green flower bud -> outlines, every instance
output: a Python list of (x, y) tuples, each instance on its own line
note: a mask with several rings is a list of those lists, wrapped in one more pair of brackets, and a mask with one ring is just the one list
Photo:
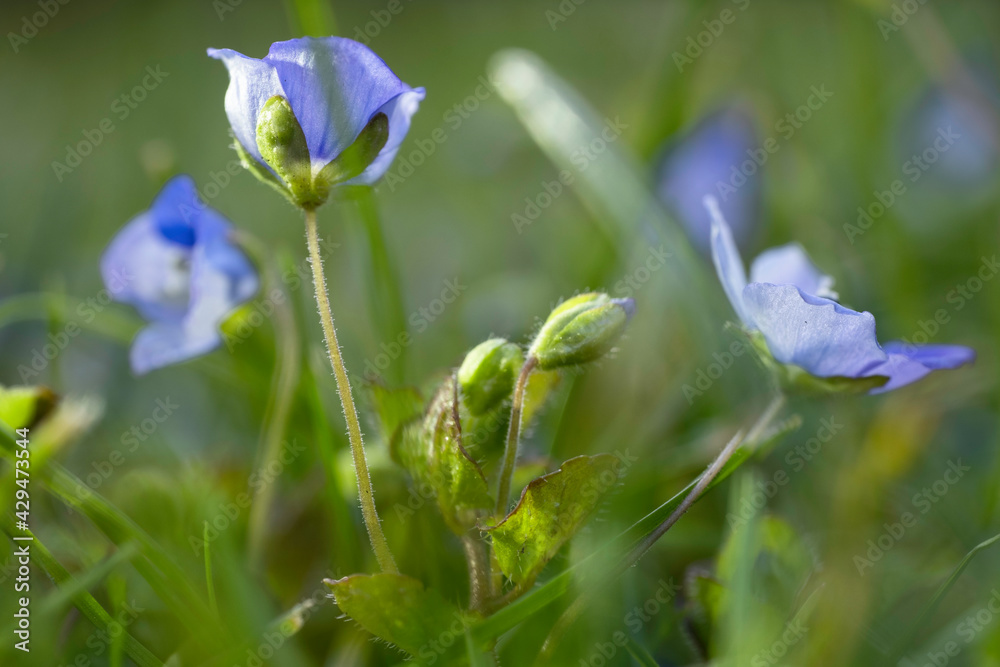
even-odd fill
[(624, 332), (627, 323), (635, 311), (634, 299), (613, 299), (602, 293), (587, 293), (567, 300), (554, 309), (540, 330), (529, 350), (529, 358), (534, 357), (540, 370), (548, 370), (595, 361), (609, 352)]
[(287, 99), (280, 96), (273, 96), (264, 105), (258, 117), (256, 132), (257, 145), (264, 160), (284, 182), (290, 194), (290, 198), (298, 205), (304, 208), (313, 208), (321, 203), (314, 195), (310, 156), (303, 131)]
[(495, 408), (509, 396), (513, 390), (516, 379), (523, 364), (523, 357), (520, 347), (501, 338), (492, 338), (478, 345), (467, 354), (458, 372), (458, 378), (466, 406), (473, 415), (481, 415)]
[(295, 205), (307, 209), (315, 209), (327, 200), (333, 187), (360, 175), (378, 156), (388, 139), (389, 125), (387, 116), (382, 113), (376, 114), (351, 145), (325, 166), (313, 165), (304, 133), (287, 99), (281, 96), (273, 96), (266, 102), (259, 115), (256, 131), (257, 146), (269, 169), (255, 160), (244, 147), (237, 142), (236, 148), (244, 165), (260, 180), (275, 188)]

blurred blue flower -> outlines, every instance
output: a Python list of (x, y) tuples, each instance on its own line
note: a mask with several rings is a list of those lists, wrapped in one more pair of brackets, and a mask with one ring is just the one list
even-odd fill
[(879, 393), (898, 388), (920, 379), (934, 370), (955, 368), (974, 360), (975, 352), (968, 347), (952, 345), (916, 345), (900, 342), (878, 345), (874, 318), (869, 312), (855, 312), (836, 303), (837, 294), (832, 291), (833, 279), (817, 270), (800, 244), (790, 244), (765, 251), (752, 264), (748, 283), (743, 262), (730, 230), (714, 199), (706, 198), (705, 205), (712, 218), (711, 242), (713, 259), (720, 280), (731, 304), (745, 327), (762, 335), (770, 353), (779, 363), (794, 365), (819, 378), (846, 378), (855, 379), (887, 377), (888, 381), (869, 393)]
[[(702, 200), (709, 195), (719, 197), (722, 211), (731, 224), (734, 236), (739, 245), (745, 246), (755, 234), (761, 217), (761, 185), (760, 166), (753, 159), (753, 151), (760, 148), (755, 125), (749, 114), (737, 107), (730, 107), (716, 112), (703, 119), (688, 133), (666, 148), (657, 170), (656, 180), (658, 196), (684, 227), (694, 246), (707, 255), (709, 251), (711, 222)], [(750, 176), (745, 175), (744, 163), (749, 161)]]
[[(996, 122), (997, 109), (994, 101), (985, 91), (979, 100), (938, 85), (932, 85), (925, 90), (912, 108), (908, 110), (902, 123), (901, 156), (911, 168), (904, 174), (914, 181), (928, 171), (927, 183), (974, 188), (991, 179), (1000, 165), (1000, 138)], [(956, 138), (953, 143), (941, 148), (939, 137), (945, 133)]]
[(230, 73), (230, 84), (226, 94), (225, 107), (234, 134), (246, 153), (277, 175), (277, 171), (262, 157), (257, 138), (258, 121), (265, 104), (275, 96), (286, 99), (303, 132), (314, 176), (351, 146), (377, 114), (385, 114), (388, 122), (388, 136), (372, 162), (344, 184), (370, 185), (379, 179), (388, 169), (409, 129), (411, 120), (425, 94), (423, 88), (411, 88), (400, 80), (378, 56), (364, 45), (349, 39), (336, 37), (316, 38), (305, 37), (272, 44), (267, 56), (262, 59), (250, 58), (230, 49), (208, 49), (208, 55), (223, 61)]
[(233, 309), (253, 296), (258, 287), (258, 277), (249, 260), (230, 240), (231, 223), (200, 200), (191, 177), (179, 175), (167, 183), (154, 201), (151, 208), (132, 219), (111, 242), (101, 258), (101, 271), (106, 287), (115, 300), (133, 305), (150, 324), (138, 334), (132, 344), (130, 359), (133, 371), (139, 374), (206, 353), (221, 344), (220, 325)]

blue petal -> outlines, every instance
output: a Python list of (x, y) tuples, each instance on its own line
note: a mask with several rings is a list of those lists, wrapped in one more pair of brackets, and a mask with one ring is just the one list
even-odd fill
[(273, 44), (263, 62), (274, 68), (280, 79), (280, 84), (303, 130), (315, 170), (321, 168), (334, 159), (357, 138), (374, 114), (402, 94), (411, 91), (373, 51), (361, 44), (349, 39), (335, 37), (317, 38), (305, 37)]
[(139, 332), (133, 342), (130, 352), (130, 365), (135, 375), (141, 375), (153, 370), (202, 355), (216, 348), (221, 342), (221, 335), (216, 331), (202, 331), (199, 335), (195, 335), (180, 324), (155, 323)]
[(703, 197), (714, 194), (721, 197), (720, 208), (731, 227), (735, 239), (741, 246), (754, 235), (761, 216), (761, 177), (759, 172), (747, 177), (745, 182), (733, 192), (720, 192), (719, 183), (729, 186), (734, 170), (738, 170), (749, 157), (748, 152), (760, 147), (752, 118), (739, 107), (725, 109), (708, 116), (686, 135), (667, 149), (657, 171), (658, 195), (681, 222), (693, 244), (701, 251), (707, 253), (710, 247), (710, 217), (702, 203)]
[(922, 378), (934, 370), (953, 369), (974, 361), (976, 354), (971, 348), (955, 345), (912, 345), (896, 341), (888, 343), (883, 347), (889, 358), (883, 363), (871, 369), (868, 375), (884, 375), (890, 378), (886, 384), (871, 391), (872, 394), (883, 393), (909, 384)]
[(869, 313), (850, 310), (830, 300), (806, 294), (794, 285), (776, 285), (765, 283), (750, 283), (744, 290), (743, 295), (748, 314), (765, 339), (771, 353), (778, 362), (797, 365), (813, 375), (823, 377), (841, 376), (854, 378), (874, 375), (871, 369), (885, 362), (889, 358), (877, 342), (874, 317)]
[(753, 321), (749, 316), (743, 300), (743, 293), (747, 283), (744, 265), (731, 231), (718, 206), (717, 200), (713, 197), (705, 197), (704, 204), (711, 217), (711, 245), (713, 261), (719, 278), (730, 302), (742, 322), (748, 326), (753, 326)]
[(208, 56), (222, 60), (230, 73), (230, 82), (225, 99), (225, 108), (233, 133), (245, 150), (259, 162), (266, 165), (257, 146), (256, 129), (260, 111), (267, 100), (276, 95), (287, 96), (281, 85), (277, 71), (273, 65), (265, 60), (250, 58), (230, 49), (208, 49)]
[(225, 218), (199, 200), (193, 182), (187, 177), (178, 177), (169, 182), (157, 197), (150, 210), (136, 217), (115, 237), (102, 257), (101, 270), (106, 284), (114, 299), (134, 305), (152, 325), (139, 333), (133, 344), (131, 359), (135, 372), (140, 373), (201, 354), (217, 346), (220, 340), (219, 325), (234, 308), (250, 298), (258, 289), (257, 272), (242, 251), (230, 242), (231, 225)]
[(150, 210), (162, 235), (171, 241), (187, 247), (193, 246), (195, 241), (195, 231), (193, 222), (206, 207), (200, 200), (193, 179), (186, 175), (179, 175), (167, 182), (155, 199)]
[(804, 249), (796, 242), (764, 251), (751, 264), (750, 283), (790, 284), (797, 287), (805, 293), (832, 299), (840, 298), (832, 289), (834, 282), (833, 278), (820, 272), (812, 262)]
[(101, 272), (106, 287), (115, 300), (135, 306), (146, 320), (179, 321), (187, 310), (188, 278), (187, 264), (190, 260), (190, 249), (167, 239), (160, 231), (156, 219), (151, 212), (144, 212), (128, 223), (110, 243), (101, 260)]
[(416, 113), (420, 103), (425, 98), (425, 91), (422, 87), (403, 93), (397, 96), (377, 111), (387, 115), (389, 122), (389, 135), (386, 143), (375, 160), (359, 175), (345, 183), (352, 185), (370, 185), (376, 182), (388, 170), (409, 130), (412, 116)]

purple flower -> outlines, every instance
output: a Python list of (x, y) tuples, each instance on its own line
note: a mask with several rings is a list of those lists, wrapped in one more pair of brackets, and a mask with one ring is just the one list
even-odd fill
[(222, 341), (219, 326), (233, 309), (250, 298), (258, 289), (257, 274), (248, 259), (230, 240), (231, 223), (200, 201), (191, 177), (177, 176), (166, 184), (149, 209), (132, 219), (110, 243), (101, 260), (101, 272), (106, 286), (114, 299), (134, 306), (149, 323), (133, 340), (130, 356), (133, 371), (138, 374), (204, 354), (218, 346)]
[(976, 354), (969, 347), (950, 345), (914, 345), (894, 341), (882, 346), (877, 341), (874, 316), (867, 312), (857, 312), (837, 304), (832, 278), (817, 270), (800, 244), (790, 244), (765, 251), (752, 264), (748, 283), (742, 259), (729, 229), (714, 198), (706, 197), (705, 204), (712, 217), (712, 254), (718, 275), (731, 304), (746, 328), (762, 336), (771, 355), (778, 362), (795, 366), (818, 378), (877, 379), (886, 377), (885, 383), (872, 389), (870, 393), (881, 393), (915, 382), (934, 370), (955, 368), (974, 360)]
[(754, 123), (751, 116), (738, 107), (730, 107), (712, 114), (702, 120), (684, 136), (667, 148), (657, 170), (657, 192), (660, 198), (683, 226), (694, 247), (707, 255), (710, 248), (711, 219), (702, 202), (705, 196), (715, 195), (723, 198), (719, 205), (730, 224), (737, 242), (743, 247), (754, 236), (761, 217), (761, 183), (760, 168), (753, 159), (753, 151), (760, 148)]
[[(272, 44), (267, 56), (262, 59), (251, 58), (229, 49), (208, 49), (208, 55), (223, 61), (230, 73), (230, 84), (225, 97), (225, 108), (234, 134), (244, 154), (257, 163), (262, 164), (286, 187), (295, 190), (295, 169), (281, 163), (282, 158), (308, 162), (301, 174), (305, 180), (318, 181), (301, 186), (313, 190), (317, 199), (324, 200), (329, 186), (337, 184), (371, 185), (387, 171), (409, 129), (411, 120), (425, 94), (423, 88), (411, 88), (400, 80), (378, 56), (364, 45), (349, 39), (336, 37), (316, 38), (306, 37)], [(288, 146), (279, 158), (269, 154), (265, 133), (273, 113), (264, 108), (277, 103), (289, 111), (279, 119), (284, 122), (298, 121), (294, 133), (304, 138), (303, 155), (288, 154)], [(363, 135), (366, 139), (356, 151), (360, 163), (347, 168), (333, 167), (322, 173)], [(280, 139), (294, 140), (286, 124), (277, 133)]]

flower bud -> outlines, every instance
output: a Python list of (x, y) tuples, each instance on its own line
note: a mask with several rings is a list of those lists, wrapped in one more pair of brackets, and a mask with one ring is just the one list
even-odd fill
[(284, 181), (291, 194), (292, 199), (300, 206), (307, 207), (318, 205), (322, 201), (314, 201), (310, 157), (304, 133), (287, 99), (276, 95), (267, 100), (259, 114), (256, 133), (257, 145), (264, 160)]
[(621, 336), (635, 309), (634, 299), (613, 299), (602, 293), (587, 293), (567, 300), (554, 309), (536, 337), (529, 351), (529, 357), (534, 357), (540, 370), (550, 370), (561, 367), (582, 364), (597, 360), (609, 352)]
[(478, 345), (467, 354), (458, 372), (458, 377), (464, 402), (473, 415), (485, 414), (503, 402), (512, 392), (518, 374), (523, 364), (523, 356), (520, 347), (501, 338), (492, 338)]

